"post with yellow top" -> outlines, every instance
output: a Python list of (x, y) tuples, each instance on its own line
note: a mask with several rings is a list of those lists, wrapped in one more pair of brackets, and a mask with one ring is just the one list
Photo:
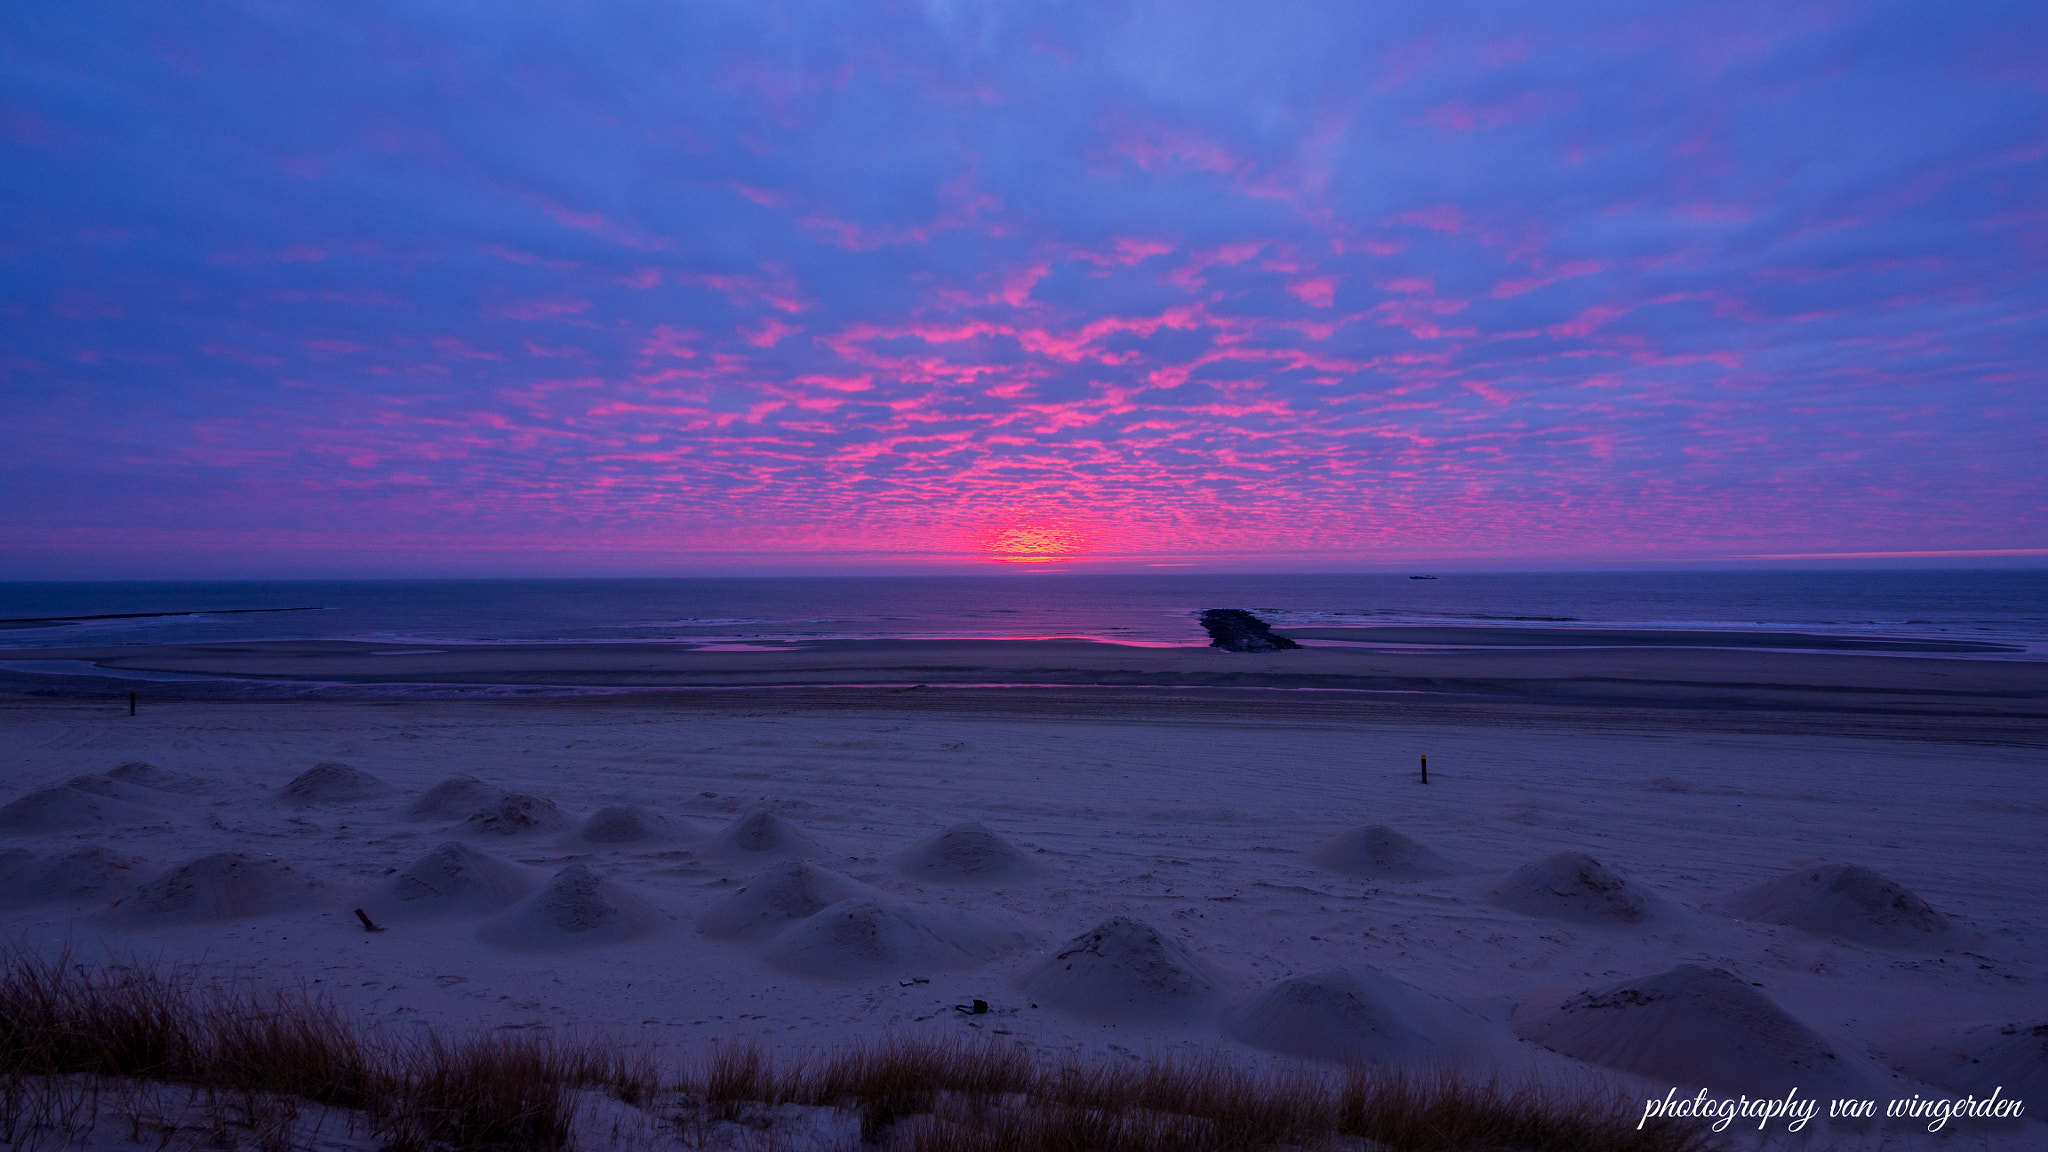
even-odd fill
[(1428, 783), (1427, 758), (1427, 754), (1421, 754), (1421, 783), (1425, 785)]

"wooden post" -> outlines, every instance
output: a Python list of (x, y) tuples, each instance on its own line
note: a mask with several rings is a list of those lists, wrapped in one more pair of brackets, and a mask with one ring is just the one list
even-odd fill
[(1425, 785), (1428, 783), (1427, 762), (1427, 754), (1421, 754), (1421, 783)]
[(137, 693), (129, 692), (130, 715), (135, 717), (137, 705)]

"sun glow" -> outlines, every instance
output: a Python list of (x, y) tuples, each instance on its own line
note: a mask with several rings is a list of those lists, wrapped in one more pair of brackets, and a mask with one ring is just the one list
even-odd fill
[(989, 559), (997, 562), (1019, 564), (1040, 564), (1055, 563), (1076, 558), (1083, 545), (1079, 533), (1067, 528), (1040, 524), (1026, 524), (999, 529), (984, 539), (983, 548)]

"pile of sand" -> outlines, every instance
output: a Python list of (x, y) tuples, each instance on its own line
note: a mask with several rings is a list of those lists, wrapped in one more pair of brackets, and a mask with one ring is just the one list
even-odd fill
[(1223, 1029), (1233, 1039), (1271, 1051), (1319, 1060), (1395, 1064), (1443, 1063), (1473, 1044), (1484, 1022), (1465, 1009), (1368, 966), (1333, 968), (1281, 981), (1223, 1013)]
[(297, 776), (282, 789), (279, 797), (287, 803), (300, 806), (351, 802), (372, 799), (389, 794), (391, 787), (375, 776), (340, 762), (323, 762)]
[(300, 873), (278, 860), (226, 852), (192, 860), (113, 904), (107, 916), (112, 923), (126, 927), (152, 927), (257, 917), (321, 906), (332, 902), (332, 894), (321, 881)]
[(796, 860), (788, 860), (774, 865), (749, 878), (742, 887), (707, 908), (696, 920), (699, 932), (721, 939), (747, 940), (764, 938), (841, 901), (878, 896), (873, 890), (845, 876)]
[(75, 782), (30, 792), (0, 808), (0, 830), (22, 833), (63, 831), (100, 826), (148, 823), (162, 818), (161, 810), (130, 800), (75, 786)]
[(559, 871), (545, 886), (485, 922), (476, 933), (480, 940), (506, 949), (531, 952), (551, 952), (623, 942), (660, 931), (670, 924), (667, 915), (622, 885), (585, 865), (573, 864)]
[(1222, 983), (1222, 975), (1175, 940), (1138, 921), (1119, 915), (1103, 922), (1018, 972), (1016, 986), (1036, 1001), (1065, 1012), (1096, 1020), (1165, 1023), (1193, 1019), (1212, 1007)]
[(105, 774), (87, 774), (70, 778), (63, 786), (91, 794), (145, 806), (159, 805), (166, 802), (166, 797), (156, 791), (133, 783), (121, 781)]
[(821, 855), (825, 853), (824, 847), (794, 825), (781, 819), (765, 808), (759, 808), (742, 815), (713, 836), (702, 850), (707, 857), (738, 860)]
[(191, 794), (200, 794), (206, 790), (205, 782), (195, 777), (161, 768), (145, 762), (131, 760), (106, 773), (108, 778), (127, 784), (158, 791)]
[(1021, 950), (1031, 942), (1027, 932), (988, 923), (963, 913), (863, 898), (844, 900), (794, 924), (772, 940), (763, 954), (768, 963), (794, 975), (825, 981), (848, 981), (970, 969)]
[(898, 859), (899, 870), (909, 878), (943, 884), (991, 884), (1025, 879), (1037, 872), (1034, 863), (1025, 853), (979, 823), (967, 822), (951, 826), (915, 846)]
[(1310, 863), (1332, 871), (1363, 878), (1416, 879), (1449, 876), (1461, 871), (1459, 867), (1418, 842), (1384, 825), (1372, 825), (1343, 832), (1306, 850), (1303, 855)]
[(619, 805), (600, 809), (582, 822), (568, 839), (583, 843), (607, 845), (618, 844), (671, 842), (680, 838), (684, 831), (667, 818), (641, 807)]
[(1665, 903), (1654, 894), (1638, 886), (1596, 860), (1581, 853), (1563, 852), (1514, 870), (1492, 893), (1495, 905), (1532, 916), (1594, 924), (1638, 923), (1665, 909)]
[(502, 790), (467, 775), (450, 778), (438, 783), (404, 810), (404, 817), (413, 820), (458, 820), (483, 807), (502, 794)]
[(1815, 934), (1836, 936), (1882, 947), (1904, 948), (1942, 945), (1949, 935), (1949, 921), (1914, 893), (1872, 870), (1853, 865), (1836, 864), (1816, 867), (1774, 879), (1745, 891), (1727, 903), (1728, 912), (1743, 919), (1793, 926)]
[(524, 793), (503, 793), (472, 812), (459, 824), (459, 831), (470, 835), (507, 837), (533, 833), (560, 832), (569, 826), (569, 820), (551, 800)]
[(437, 847), (379, 885), (366, 900), (366, 907), (378, 918), (396, 921), (454, 916), (479, 916), (503, 910), (539, 888), (539, 880), (526, 869), (452, 841)]
[(2048, 1099), (2048, 1020), (2029, 1023), (1986, 1024), (1961, 1030), (1946, 1027), (1885, 1049), (1895, 1065), (1908, 1075), (1960, 1094), (1988, 1097), (1994, 1089), (2002, 1089), (2002, 1097), (2032, 1102)]
[(1728, 1093), (1781, 1096), (1795, 1085), (1804, 1096), (1863, 1095), (1872, 1078), (1835, 1051), (1824, 1039), (1784, 1011), (1753, 986), (1722, 969), (1685, 964), (1664, 973), (1621, 983), (1601, 991), (1582, 993), (1554, 1006), (1525, 1005), (1515, 1013), (1514, 1028), (1521, 1036), (1563, 1054), (1658, 1081)]
[(71, 903), (104, 899), (129, 890), (159, 873), (159, 869), (142, 860), (95, 845), (40, 860), (27, 852), (16, 850), (0, 855), (0, 908), (60, 902)]

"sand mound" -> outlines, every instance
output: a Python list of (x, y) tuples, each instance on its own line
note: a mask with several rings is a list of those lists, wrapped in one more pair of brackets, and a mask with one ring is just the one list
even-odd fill
[(375, 798), (389, 793), (390, 787), (377, 777), (340, 762), (323, 762), (296, 777), (282, 789), (280, 796), (285, 802), (301, 806), (358, 801)]
[(1515, 870), (1492, 892), (1495, 905), (1532, 916), (1588, 923), (1639, 923), (1664, 908), (1662, 900), (1587, 855), (1565, 851)]
[(570, 839), (591, 844), (620, 844), (669, 842), (679, 838), (681, 831), (673, 822), (658, 814), (638, 806), (608, 806), (595, 812), (578, 826)]
[(123, 764), (105, 774), (109, 778), (123, 783), (157, 791), (196, 794), (205, 791), (205, 782), (195, 777), (157, 767), (146, 762), (132, 761)]
[(1887, 947), (1940, 945), (1949, 934), (1949, 921), (1913, 892), (1873, 871), (1854, 865), (1837, 864), (1811, 868), (1752, 887), (1728, 902), (1727, 910), (1740, 918), (1797, 927), (1806, 931)]
[(1281, 981), (1224, 1013), (1224, 1032), (1241, 1042), (1283, 1054), (1341, 1062), (1365, 1061), (1389, 1064), (1442, 1063), (1470, 1043), (1482, 1021), (1458, 1006), (1369, 967), (1354, 968), (1333, 968)]
[(1039, 1002), (1074, 1015), (1103, 1020), (1162, 1022), (1195, 1017), (1214, 1002), (1222, 976), (1178, 942), (1141, 922), (1118, 915), (1083, 933), (1056, 951), (1021, 970), (1016, 980), (1017, 987)]
[(1403, 879), (1441, 877), (1456, 874), (1459, 868), (1427, 847), (1384, 825), (1373, 825), (1343, 832), (1305, 851), (1304, 856), (1309, 862), (1329, 870), (1357, 877)]
[(161, 812), (154, 808), (85, 790), (67, 784), (28, 793), (0, 808), (0, 830), (24, 833), (60, 831), (109, 825), (146, 823), (161, 818)]
[(2048, 1098), (2048, 1022), (1992, 1024), (1920, 1037), (1913, 1042), (1888, 1047), (1888, 1052), (1901, 1070), (1912, 1077), (1963, 1094), (1985, 1097), (2002, 1088), (2002, 1097), (2031, 1101)]
[(472, 777), (459, 776), (439, 782), (404, 810), (404, 817), (414, 820), (458, 820), (483, 807), (502, 795), (502, 791)]
[(62, 786), (95, 795), (145, 806), (164, 803), (166, 799), (163, 795), (138, 785), (117, 780), (108, 775), (96, 774), (87, 774), (71, 778)]
[(784, 856), (804, 856), (824, 854), (825, 848), (800, 829), (763, 808), (744, 814), (714, 835), (704, 848), (705, 855), (725, 859), (757, 859)]
[(333, 899), (326, 886), (278, 861), (236, 853), (211, 855), (189, 862), (113, 904), (108, 918), (119, 925), (134, 927), (162, 926), (257, 917), (318, 906)]
[(101, 899), (127, 891), (159, 871), (144, 861), (94, 845), (40, 861), (24, 853), (10, 853), (0, 863), (0, 906), (12, 907), (59, 902), (73, 903)]
[(560, 831), (569, 826), (569, 820), (551, 800), (522, 793), (503, 793), (470, 813), (458, 827), (465, 834), (491, 836), (514, 836), (531, 833)]
[(501, 911), (536, 890), (540, 883), (526, 870), (454, 841), (439, 846), (381, 884), (366, 900), (367, 908), (378, 917), (396, 921), (448, 916), (476, 916)]
[(1664, 973), (1577, 995), (1554, 1007), (1522, 1007), (1514, 1017), (1515, 1030), (1524, 1037), (1564, 1055), (1660, 1081), (1736, 1094), (1782, 1095), (1794, 1085), (1806, 1096), (1862, 1095), (1869, 1078), (1835, 1052), (1825, 1040), (1781, 1009), (1757, 989), (1726, 971), (1685, 964)]
[(974, 968), (1024, 948), (1030, 941), (1026, 933), (986, 923), (963, 913), (864, 899), (850, 899), (835, 904), (789, 927), (769, 943), (763, 957), (772, 965), (791, 974), (822, 981), (848, 981)]
[(547, 952), (618, 943), (659, 931), (670, 923), (667, 916), (638, 895), (587, 866), (578, 864), (561, 869), (545, 886), (484, 923), (476, 934), (484, 942), (517, 951)]
[(698, 917), (697, 929), (705, 935), (725, 939), (762, 939), (841, 901), (876, 896), (871, 889), (844, 876), (793, 859), (776, 864), (749, 878), (744, 886), (721, 899)]
[(982, 884), (1021, 880), (1034, 874), (1037, 868), (1026, 854), (979, 823), (967, 822), (954, 825), (921, 842), (899, 858), (899, 871), (914, 879), (947, 884)]

